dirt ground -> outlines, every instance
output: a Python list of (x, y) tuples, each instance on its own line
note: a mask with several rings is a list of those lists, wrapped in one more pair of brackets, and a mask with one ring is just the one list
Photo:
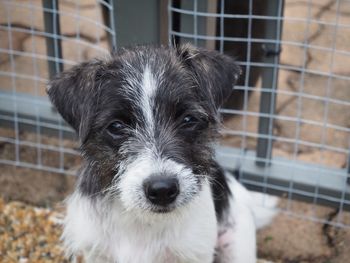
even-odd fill
[[(350, 133), (339, 128), (350, 128), (350, 97), (349, 80), (342, 78), (350, 75), (350, 56), (344, 52), (350, 52), (350, 28), (341, 26), (336, 30), (328, 23), (335, 23), (350, 26), (350, 1), (342, 1), (328, 0), (310, 1), (311, 9), (307, 1), (285, 0), (285, 16), (296, 20), (286, 19), (283, 25), (283, 41), (306, 43), (317, 46), (330, 48), (334, 45), (343, 54), (309, 48), (305, 51), (302, 47), (286, 44), (282, 45), (281, 64), (285, 66), (305, 68), (306, 74), (284, 68), (279, 71), (278, 94), (276, 104), (276, 113), (281, 117), (274, 122), (274, 135), (278, 138), (291, 139), (292, 143), (277, 139), (274, 143), (273, 155), (336, 168), (345, 168), (347, 164), (347, 155), (336, 149), (345, 150), (349, 149)], [(343, 263), (348, 262), (350, 257), (350, 228), (336, 228), (321, 221), (340, 222), (350, 226), (350, 217), (348, 213), (337, 214), (335, 209), (281, 199), (279, 206), (281, 211), (272, 224), (258, 233), (258, 248), (260, 257), (274, 262)], [(73, 176), (4, 164), (0, 164), (0, 196), (6, 203), (16, 200), (43, 208), (55, 208), (72, 191), (76, 178)], [(61, 143), (56, 136), (37, 135), (19, 130), (19, 139), (23, 142), (31, 142), (19, 146), (19, 161), (24, 161), (32, 165), (37, 165), (39, 161), (44, 167), (61, 168), (72, 173), (79, 168), (80, 158), (73, 152), (78, 150), (76, 142), (66, 140)], [(101, 53), (95, 48), (76, 42), (77, 24), (82, 38), (95, 46), (107, 48), (107, 41), (105, 32), (96, 26), (85, 24), (71, 16), (65, 16), (60, 30), (67, 39), (63, 43), (63, 57), (69, 61), (79, 61), (94, 57)], [(17, 74), (39, 76), (37, 80), (16, 78), (16, 91), (45, 96), (45, 81), (48, 76), (46, 59), (36, 58), (14, 55)], [(21, 52), (27, 52), (42, 55), (46, 53), (45, 41), (44, 37), (16, 31), (12, 31), (12, 49)], [(11, 10), (11, 24), (19, 28), (28, 28), (28, 21), (35, 29), (43, 30), (43, 18), (41, 10), (33, 9), (17, 6), (15, 10)], [(252, 135), (257, 132), (258, 118), (252, 114), (244, 118), (240, 115), (225, 122), (226, 128)], [(16, 137), (13, 130), (0, 127), (0, 138), (8, 139), (0, 141), (0, 160), (16, 161), (16, 145), (8, 141)], [(257, 137), (224, 135), (223, 142), (227, 145), (255, 150)], [(93, 0), (81, 1), (80, 14), (95, 21), (101, 21), (100, 11)], [(259, 112), (260, 92), (258, 87), (252, 94), (246, 108), (247, 112), (254, 113)], [(0, 71), (11, 73), (11, 63), (9, 55), (0, 51)], [(13, 81), (10, 75), (2, 74), (0, 80), (2, 90), (12, 91)], [(8, 25), (6, 1), (0, 1), (0, 25)], [(0, 49), (9, 49), (8, 32), (0, 28)], [(68, 12), (76, 12), (76, 6), (69, 1), (60, 1), (60, 9)], [(299, 123), (285, 119), (296, 117), (307, 119), (310, 123)], [(307, 24), (304, 19), (310, 14), (314, 21)], [(70, 149), (63, 156), (58, 153), (61, 148)], [(313, 146), (323, 144), (332, 147), (327, 149)], [(44, 149), (38, 148), (38, 143), (51, 146)], [(331, 103), (318, 98), (325, 97), (333, 99)], [(26, 0), (15, 0), (20, 4), (28, 4)], [(41, 5), (41, 0), (33, 0), (34, 5)], [(326, 74), (330, 72), (339, 78), (331, 78)], [(296, 145), (293, 140), (297, 138), (303, 143)], [(299, 91), (310, 96), (301, 98)], [(317, 71), (321, 74), (311, 74), (310, 71)], [(321, 220), (314, 223), (310, 218)], [(332, 125), (318, 125), (326, 122)], [(336, 18), (337, 8), (340, 17)]]

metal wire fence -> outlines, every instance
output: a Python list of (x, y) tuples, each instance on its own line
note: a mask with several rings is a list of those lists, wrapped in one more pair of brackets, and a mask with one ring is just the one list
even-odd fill
[[(336, 220), (328, 223), (341, 226), (350, 225), (343, 211), (349, 209), (349, 187), (347, 180), (349, 173), (350, 125), (350, 72), (347, 66), (350, 61), (350, 47), (346, 43), (350, 38), (350, 1), (328, 1), (261, 1), (257, 0), (241, 1), (172, 1), (169, 5), (169, 27), (170, 41), (175, 43), (190, 42), (203, 47), (214, 48), (236, 57), (243, 70), (243, 75), (227, 105), (222, 109), (225, 119), (225, 127), (218, 156), (223, 165), (237, 173), (241, 181), (250, 188), (269, 193), (280, 194), (285, 200), (282, 210), (294, 215), (324, 222), (327, 221), (317, 215), (317, 204), (324, 204), (335, 207), (339, 212)], [(307, 215), (293, 209), (291, 199), (302, 199), (315, 205), (315, 213)]]
[[(350, 1), (344, 0), (315, 1), (285, 0), (262, 1), (258, 0), (239, 1), (219, 0), (173, 0), (168, 2), (167, 22), (170, 43), (191, 42), (195, 45), (217, 50), (236, 57), (243, 70), (240, 81), (222, 111), (224, 118), (223, 136), (217, 151), (218, 160), (227, 168), (231, 170), (251, 189), (280, 195), (284, 198), (280, 209), (292, 215), (344, 227), (350, 227), (350, 217), (346, 211), (350, 208), (350, 190), (346, 181), (349, 176), (350, 122), (350, 46)], [(45, 95), (45, 85), (50, 76), (79, 62), (90, 58), (107, 54), (116, 43), (115, 1), (72, 1), (68, 0), (54, 1), (17, 1), (1, 0), (0, 5), (0, 163), (3, 170), (9, 165), (57, 173), (74, 174), (79, 162), (77, 146), (72, 138), (72, 131), (57, 115)], [(336, 220), (328, 221), (317, 214), (317, 204), (325, 204), (339, 210)], [(315, 211), (311, 216), (294, 209), (293, 199), (301, 199), (314, 205)]]
[(57, 116), (46, 97), (45, 87), (48, 79), (55, 74), (79, 62), (98, 56), (102, 56), (109, 53), (110, 46), (115, 44), (115, 33), (113, 17), (108, 14), (113, 12), (113, 4), (106, 1), (34, 1), (0, 1), (0, 22), (1, 41), (0, 52), (0, 81), (1, 85), (0, 100), (0, 120), (1, 124), (0, 141), (2, 147), (0, 159), (0, 163), (48, 171), (75, 174), (69, 169), (78, 154), (75, 144), (67, 139), (71, 138), (72, 130), (63, 123), (62, 119)]

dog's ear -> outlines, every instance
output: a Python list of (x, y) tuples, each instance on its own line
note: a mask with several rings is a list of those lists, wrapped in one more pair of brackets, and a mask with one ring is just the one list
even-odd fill
[(201, 89), (200, 93), (207, 97), (211, 97), (216, 109), (218, 109), (232, 93), (233, 87), (241, 73), (240, 67), (235, 63), (234, 59), (217, 51), (201, 49), (188, 44), (177, 47), (177, 52), (180, 59), (190, 70), (195, 77)]
[(50, 99), (57, 110), (68, 124), (72, 126), (77, 133), (81, 141), (84, 141), (88, 133), (89, 121), (94, 111), (93, 107), (96, 105), (93, 102), (96, 96), (95, 87), (96, 72), (101, 65), (103, 61), (93, 60), (95, 61), (85, 62), (71, 68), (71, 69), (59, 74), (50, 81), (47, 87), (47, 92)]

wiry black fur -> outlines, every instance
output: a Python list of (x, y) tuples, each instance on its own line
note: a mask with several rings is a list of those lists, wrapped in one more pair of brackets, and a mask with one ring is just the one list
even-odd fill
[[(65, 120), (76, 130), (79, 135), (84, 162), (79, 181), (79, 186), (82, 193), (88, 195), (100, 195), (111, 184), (119, 168), (118, 163), (127, 158), (131, 159), (143, 148), (145, 143), (151, 143), (163, 156), (190, 167), (198, 178), (199, 184), (201, 180), (200, 175), (206, 174), (210, 176), (217, 215), (219, 219), (228, 203), (229, 189), (222, 170), (213, 159), (212, 141), (216, 138), (219, 121), (218, 109), (229, 95), (239, 75), (239, 69), (231, 58), (214, 51), (203, 50), (186, 45), (176, 49), (163, 47), (158, 48), (144, 47), (120, 51), (107, 60), (95, 60), (81, 64), (61, 74), (50, 82), (48, 93), (51, 100)], [(140, 87), (135, 86), (130, 80), (140, 81), (144, 68), (147, 63), (154, 75), (162, 75), (155, 95), (153, 109), (156, 131), (153, 139), (148, 134), (139, 103), (133, 103), (133, 99), (140, 96)], [(116, 119), (123, 121), (128, 126), (118, 138), (111, 138), (107, 131), (107, 127)], [(192, 129), (182, 129), (180, 120), (187, 115), (195, 116), (199, 123)], [(142, 137), (136, 136), (136, 131), (142, 131)]]
[(212, 187), (212, 192), (214, 200), (216, 214), (219, 222), (223, 219), (224, 211), (228, 209), (229, 203), (229, 198), (232, 194), (229, 188), (223, 169), (214, 161), (212, 164), (212, 169), (211, 176), (213, 181), (211, 185)]

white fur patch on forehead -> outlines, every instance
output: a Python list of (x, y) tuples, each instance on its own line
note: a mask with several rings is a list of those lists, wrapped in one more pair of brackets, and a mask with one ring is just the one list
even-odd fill
[(150, 68), (149, 65), (146, 65), (143, 74), (143, 80), (142, 87), (145, 95), (150, 98), (153, 96), (155, 91), (157, 87), (157, 82), (153, 74), (152, 73)]
[(141, 87), (142, 89), (142, 110), (144, 114), (144, 116), (151, 130), (154, 126), (153, 109), (152, 111), (153, 105), (153, 98), (158, 85), (157, 80), (153, 74), (152, 73), (149, 65), (147, 64), (144, 69)]

